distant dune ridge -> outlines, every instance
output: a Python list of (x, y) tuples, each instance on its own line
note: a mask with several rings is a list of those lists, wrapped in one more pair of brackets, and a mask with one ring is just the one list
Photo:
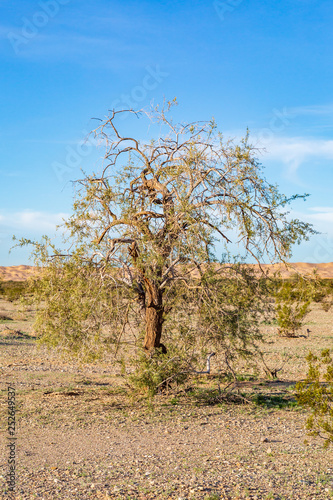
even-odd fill
[(307, 263), (300, 262), (296, 263), (290, 263), (287, 269), (283, 264), (266, 265), (262, 265), (264, 270), (268, 269), (270, 274), (276, 271), (280, 271), (283, 278), (285, 278), (290, 276), (295, 273), (298, 273), (302, 275), (311, 275), (315, 269), (316, 270), (320, 278), (333, 279), (333, 262), (316, 264), (314, 263)]
[(36, 268), (32, 266), (24, 265), (20, 265), (18, 266), (10, 266), (8, 267), (0, 266), (0, 278), (4, 281), (23, 281), (27, 280), (30, 276), (36, 272)]
[[(288, 270), (284, 265), (280, 264), (268, 265), (270, 264), (263, 264), (262, 268), (269, 271), (269, 274), (279, 270), (281, 273), (282, 277), (288, 277), (296, 272), (303, 275), (307, 275), (312, 274), (314, 269), (316, 269), (320, 278), (333, 279), (333, 262), (316, 264), (310, 263), (304, 263), (290, 263)], [(0, 278), (4, 281), (25, 281), (36, 272), (36, 268), (32, 266), (22, 265), (17, 266), (10, 266), (8, 267), (0, 266)], [(259, 266), (255, 265), (253, 266), (256, 268)]]

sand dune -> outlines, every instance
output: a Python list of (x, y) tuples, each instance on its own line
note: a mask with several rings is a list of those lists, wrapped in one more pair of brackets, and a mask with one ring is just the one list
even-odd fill
[[(312, 273), (315, 268), (321, 278), (326, 278), (333, 279), (333, 262), (316, 264), (312, 263), (301, 263), (291, 263), (288, 269), (283, 265), (279, 264), (269, 265), (262, 265), (263, 269), (268, 270), (270, 274), (279, 270), (283, 277), (287, 277), (296, 272), (305, 275), (313, 274)], [(6, 267), (0, 266), (0, 278), (5, 281), (24, 281), (29, 278), (32, 274), (36, 272), (36, 268), (32, 266), (22, 265), (14, 266)]]
[(333, 262), (316, 264), (312, 263), (307, 263), (300, 262), (296, 263), (290, 263), (287, 269), (284, 265), (279, 264), (269, 265), (263, 265), (262, 267), (269, 270), (269, 273), (273, 273), (275, 271), (280, 271), (283, 278), (284, 277), (288, 277), (295, 273), (298, 273), (304, 275), (311, 275), (315, 269), (319, 276), (319, 277), (333, 279)]
[(31, 266), (24, 265), (21, 265), (17, 266), (12, 266), (6, 267), (0, 266), (0, 278), (4, 281), (24, 281), (30, 277), (36, 270), (35, 267)]

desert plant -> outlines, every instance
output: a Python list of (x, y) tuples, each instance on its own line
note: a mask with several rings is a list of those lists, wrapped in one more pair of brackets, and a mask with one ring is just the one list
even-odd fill
[(273, 295), (275, 299), (275, 312), (280, 336), (295, 337), (304, 324), (304, 320), (311, 310), (311, 302), (321, 302), (324, 309), (328, 310), (331, 304), (328, 298), (331, 293), (330, 286), (323, 280), (319, 279), (318, 275), (315, 273), (311, 276), (303, 276), (295, 274), (292, 278), (285, 280), (280, 278), (275, 281), (275, 287), (273, 287)]
[[(178, 346), (183, 352), (185, 346), (191, 363), (193, 355), (213, 345), (221, 349), (228, 363), (235, 351), (246, 355), (259, 334), (254, 320), (262, 306), (259, 289), (263, 285), (258, 276), (252, 275), (241, 266), (217, 258), (215, 248), (216, 241), (227, 250), (233, 233), (236, 244), (243, 244), (246, 255), (258, 260), (265, 257), (273, 261), (284, 261), (289, 257), (292, 245), (300, 242), (314, 232), (311, 225), (287, 217), (285, 206), (300, 195), (287, 198), (265, 179), (248, 135), (238, 144), (224, 140), (213, 121), (208, 123), (176, 124), (166, 116), (169, 106), (149, 113), (129, 111), (129, 115), (156, 121), (164, 134), (146, 143), (121, 131), (121, 111), (113, 111), (94, 133), (106, 141), (105, 165), (101, 173), (88, 175), (76, 183), (78, 187), (72, 215), (65, 224), (70, 251), (57, 250), (46, 237), (41, 243), (21, 240), (22, 245), (32, 243), (37, 264), (44, 277), (36, 286), (36, 299), (40, 305), (37, 315), (37, 328), (43, 341), (79, 356), (93, 357), (110, 346), (119, 355), (127, 345), (140, 360), (143, 347), (151, 366), (164, 366), (159, 357)], [(154, 350), (163, 353), (154, 357)]]
[(0, 281), (0, 293), (3, 297), (6, 300), (12, 302), (18, 300), (25, 295), (26, 291), (26, 283), (21, 281), (22, 282), (8, 281)]
[(324, 439), (324, 446), (327, 447), (333, 442), (333, 360), (329, 349), (322, 351), (320, 355), (316, 356), (310, 352), (306, 359), (308, 363), (308, 371), (306, 379), (296, 385), (297, 397), (298, 403), (307, 407), (311, 410), (311, 415), (308, 417), (306, 426), (310, 435), (318, 436)]
[(143, 351), (133, 360), (135, 371), (129, 375), (128, 380), (135, 392), (141, 392), (150, 400), (159, 392), (167, 391), (175, 385), (182, 384), (194, 373), (189, 363), (189, 355), (177, 346), (172, 346), (167, 353), (163, 353), (161, 349), (156, 349), (148, 356)]

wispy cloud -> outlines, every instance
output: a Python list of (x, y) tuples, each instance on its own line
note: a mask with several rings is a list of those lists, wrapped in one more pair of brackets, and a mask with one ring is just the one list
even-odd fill
[[(66, 5), (64, 9), (59, 4), (59, 11), (62, 15), (49, 16), (49, 21), (41, 27), (34, 21), (36, 14), (40, 11), (44, 16), (40, 1), (35, 12), (27, 19), (17, 20), (16, 25), (0, 24), (0, 39), (4, 40), (1, 45), (3, 50), (12, 55), (13, 49), (17, 57), (34, 61), (45, 60), (71, 60), (84, 66), (109, 68), (121, 70), (125, 68), (141, 68), (144, 63), (148, 65), (151, 61), (151, 50), (147, 47), (146, 36), (160, 36), (161, 30), (158, 24), (140, 17), (140, 30), (136, 30), (138, 19), (133, 8), (122, 7), (117, 9), (116, 6), (98, 7), (96, 5), (78, 10), (72, 5)], [(29, 24), (29, 37), (26, 33), (26, 23)], [(139, 7), (136, 12), (140, 15), (141, 11)]]
[(302, 163), (311, 160), (333, 160), (333, 140), (298, 137), (274, 137), (266, 146), (267, 155), (268, 159), (279, 160), (285, 165), (287, 177), (294, 181), (298, 181), (297, 176), (297, 172)]
[(120, 72), (126, 70), (130, 67), (134, 70), (141, 70), (142, 66), (149, 63), (150, 59), (145, 47), (137, 44), (137, 50), (140, 54), (141, 58), (137, 57), (132, 45), (119, 43), (119, 40), (109, 39), (99, 39), (91, 37), (77, 36), (65, 36), (61, 39), (57, 36), (50, 35), (44, 36), (32, 42), (26, 47), (21, 50), (20, 57), (32, 61), (70, 61), (77, 65), (89, 68), (98, 68), (109, 69)]
[[(290, 137), (273, 134), (265, 141), (261, 140), (259, 131), (250, 134), (250, 142), (263, 156), (265, 161), (270, 160), (279, 161), (285, 168), (285, 175), (291, 180), (299, 182), (297, 175), (297, 171), (302, 164), (308, 161), (333, 160), (333, 140), (329, 140), (310, 137), (298, 136)], [(226, 137), (234, 138), (235, 142), (239, 142), (244, 136), (240, 131), (230, 131), (225, 134)]]
[(11, 234), (16, 231), (36, 232), (37, 234), (50, 233), (50, 232), (54, 233), (57, 225), (62, 223), (64, 218), (65, 220), (70, 216), (66, 213), (51, 213), (28, 210), (17, 212), (4, 212), (0, 213), (0, 229), (1, 233)]
[(22, 176), (22, 172), (16, 171), (4, 170), (0, 170), (0, 176), (5, 177), (20, 177)]
[(288, 108), (288, 113), (291, 115), (299, 116), (301, 115), (305, 116), (314, 115), (328, 115), (333, 114), (333, 103), (327, 103), (329, 104), (319, 105), (308, 105)]
[(314, 213), (303, 213), (305, 212), (291, 210), (290, 216), (312, 224), (314, 229), (319, 233), (311, 237), (309, 242), (302, 243), (302, 261), (307, 262), (315, 262), (319, 263), (324, 262), (333, 262), (333, 207), (328, 206), (324, 207), (317, 206), (309, 208), (309, 211)]
[[(321, 222), (325, 224), (328, 223), (333, 223), (333, 207), (313, 207), (309, 209), (314, 212), (316, 213), (310, 214), (308, 215), (309, 219), (314, 222)], [(333, 233), (333, 228), (329, 227), (330, 226), (325, 225), (325, 229), (331, 231), (329, 232)]]
[[(62, 36), (52, 33), (39, 33), (38, 36), (30, 41), (26, 45), (22, 45), (22, 48), (18, 54), (23, 57), (27, 57), (36, 55), (50, 55), (67, 53), (67, 55), (74, 54), (85, 54), (93, 52), (97, 50), (105, 49), (113, 41), (106, 38), (102, 38), (98, 36), (90, 36), (74, 33), (62, 34)], [(19, 33), (16, 29), (16, 34), (19, 35)], [(8, 33), (4, 36), (7, 38)]]
[(292, 209), (290, 212), (290, 217), (297, 218), (307, 222), (313, 224), (314, 229), (321, 233), (328, 235), (333, 236), (333, 207), (322, 207), (319, 206), (315, 207), (308, 207), (309, 212), (296, 211)]
[(310, 209), (311, 211), (320, 212), (329, 212), (333, 213), (333, 207), (311, 207)]

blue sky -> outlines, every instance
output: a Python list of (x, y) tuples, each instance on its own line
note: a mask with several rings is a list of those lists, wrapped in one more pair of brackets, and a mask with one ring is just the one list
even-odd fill
[(321, 233), (294, 250), (293, 261), (333, 262), (333, 102), (332, 87), (333, 5), (331, 1), (309, 0), (284, 0), (267, 2), (252, 0), (181, 1), (151, 1), (130, 2), (71, 0), (2, 0), (0, 7), (0, 46), (1, 68), (0, 93), (0, 265), (28, 264), (28, 250), (15, 250), (9, 255), (13, 235), (39, 239), (42, 234), (54, 234), (55, 225), (71, 213), (73, 190), (71, 181), (80, 177), (80, 169), (94, 171), (103, 150), (93, 143), (81, 144), (88, 132), (96, 126), (93, 117), (103, 118), (113, 106), (130, 105), (139, 108), (177, 96), (179, 104), (174, 113), (175, 118), (183, 121), (208, 120), (213, 116), (226, 137), (241, 137), (249, 126), (253, 143), (267, 151), (259, 156), (266, 169), (266, 177), (286, 194), (311, 193), (310, 197), (293, 205), (293, 215), (314, 224)]

